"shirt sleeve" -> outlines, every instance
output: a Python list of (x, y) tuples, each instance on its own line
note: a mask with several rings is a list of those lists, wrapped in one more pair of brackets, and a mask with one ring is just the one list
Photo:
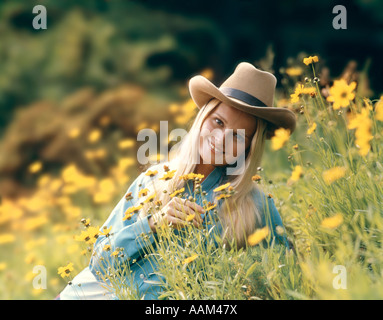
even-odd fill
[[(109, 267), (119, 268), (129, 266), (136, 258), (136, 260), (142, 255), (146, 248), (154, 243), (154, 236), (150, 228), (148, 221), (150, 215), (140, 219), (137, 214), (133, 215), (129, 220), (123, 220), (126, 210), (137, 202), (138, 198), (138, 192), (145, 187), (147, 178), (142, 172), (132, 184), (113, 210), (108, 218), (100, 230), (102, 231), (104, 227), (112, 227), (109, 238), (104, 235), (99, 236), (94, 246), (92, 255), (89, 266), (90, 271), (97, 277), (100, 273), (105, 274)], [(129, 201), (125, 200), (125, 195), (130, 192), (133, 198)]]

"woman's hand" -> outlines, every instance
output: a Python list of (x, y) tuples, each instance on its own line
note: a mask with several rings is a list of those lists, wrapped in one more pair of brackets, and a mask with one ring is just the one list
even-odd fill
[(158, 212), (152, 215), (149, 219), (149, 225), (152, 231), (156, 233), (156, 228), (165, 224), (169, 225), (170, 223), (173, 228), (179, 229), (187, 225), (188, 221), (193, 221), (194, 227), (200, 227), (203, 221), (200, 215), (201, 214), (205, 213), (205, 211), (202, 207), (195, 203), (188, 200), (183, 199), (176, 197), (174, 197)]

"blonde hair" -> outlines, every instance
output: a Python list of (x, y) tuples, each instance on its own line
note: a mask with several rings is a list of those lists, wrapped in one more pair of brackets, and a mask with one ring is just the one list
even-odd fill
[[(227, 180), (236, 192), (230, 197), (225, 199), (224, 205), (217, 207), (219, 216), (223, 227), (223, 235), (227, 241), (234, 240), (238, 248), (242, 247), (246, 244), (246, 240), (249, 235), (254, 232), (255, 228), (261, 224), (261, 216), (254, 202), (254, 191), (259, 187), (252, 181), (251, 177), (256, 174), (257, 170), (261, 163), (264, 150), (266, 135), (266, 122), (254, 116), (256, 123), (256, 130), (253, 136), (245, 161), (243, 174), (237, 175), (228, 175)], [(169, 166), (170, 170), (176, 170), (174, 177), (170, 180), (166, 181), (157, 179), (155, 188), (148, 186), (147, 188), (156, 194), (154, 201), (160, 200), (163, 206), (170, 201), (170, 193), (183, 187), (185, 182), (179, 177), (193, 172), (200, 159), (199, 150), (199, 136), (201, 127), (204, 121), (208, 116), (221, 102), (216, 99), (212, 99), (199, 111), (189, 131), (178, 146), (177, 150), (170, 155)], [(141, 218), (148, 214), (149, 204), (144, 204), (143, 209), (140, 213)], [(169, 191), (164, 194), (164, 190)]]

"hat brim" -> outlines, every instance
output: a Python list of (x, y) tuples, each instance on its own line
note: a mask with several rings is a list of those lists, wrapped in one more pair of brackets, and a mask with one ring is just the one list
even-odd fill
[(290, 110), (285, 108), (253, 106), (246, 103), (240, 100), (233, 98), (227, 96), (218, 89), (214, 84), (204, 77), (200, 75), (197, 75), (190, 79), (189, 84), (189, 93), (199, 109), (205, 106), (213, 97), (224, 103), (245, 112), (266, 120), (268, 124), (266, 139), (270, 139), (274, 135), (274, 131), (279, 128), (282, 127), (290, 130), (290, 134), (295, 130), (296, 124), (296, 115)]

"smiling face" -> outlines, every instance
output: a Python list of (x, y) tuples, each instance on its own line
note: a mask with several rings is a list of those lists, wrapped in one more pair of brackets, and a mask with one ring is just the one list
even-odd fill
[(215, 166), (220, 166), (234, 163), (240, 154), (249, 148), (253, 136), (256, 130), (256, 124), (255, 117), (249, 114), (227, 105), (221, 102), (205, 119), (201, 127), (199, 143), (199, 151), (201, 159), (201, 163), (208, 164)]

